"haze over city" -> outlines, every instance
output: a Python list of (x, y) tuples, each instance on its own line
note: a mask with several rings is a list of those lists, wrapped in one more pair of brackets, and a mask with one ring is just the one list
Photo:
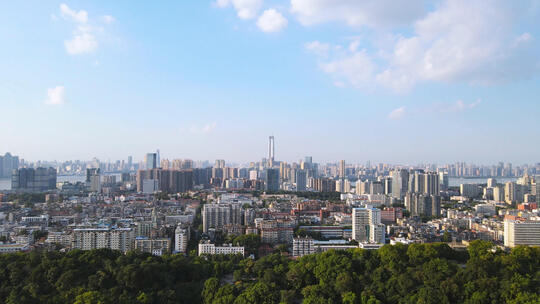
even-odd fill
[(344, 160), (351, 162), (386, 162), (400, 164), (470, 162), (490, 165), (502, 161), (520, 164), (537, 162), (539, 143), (534, 133), (540, 128), (539, 41), (539, 1), (388, 1), (320, 0), (262, 1), (219, 0), (215, 1), (171, 1), (155, 4), (127, 1), (11, 1), (3, 3), (0, 12), (0, 104), (2, 108), (0, 153), (11, 152), (29, 160), (124, 159), (129, 155), (138, 156), (159, 148), (167, 158), (223, 159), (240, 163), (265, 157), (267, 135), (276, 136), (276, 159), (294, 162), (307, 154), (321, 162)]

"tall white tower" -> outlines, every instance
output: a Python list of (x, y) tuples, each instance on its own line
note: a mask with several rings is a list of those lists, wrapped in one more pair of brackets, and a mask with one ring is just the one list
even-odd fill
[(268, 158), (271, 163), (273, 163), (274, 160), (275, 150), (274, 136), (269, 136), (269, 153)]

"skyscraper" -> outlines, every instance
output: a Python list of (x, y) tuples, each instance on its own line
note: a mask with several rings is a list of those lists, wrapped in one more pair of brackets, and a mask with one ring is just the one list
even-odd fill
[(152, 169), (156, 169), (158, 165), (157, 158), (157, 153), (147, 153), (145, 157), (145, 169), (147, 170)]
[(275, 149), (274, 136), (269, 136), (269, 151), (268, 158), (269, 162), (273, 163), (274, 161), (275, 154)]
[(307, 179), (307, 174), (305, 170), (296, 170), (295, 174), (296, 186), (297, 191), (306, 191)]
[(18, 169), (19, 165), (19, 160), (18, 156), (12, 156), (8, 151), (4, 156), (0, 156), (0, 178), (5, 177), (11, 177), (12, 175), (13, 170)]
[(404, 169), (395, 169), (397, 170), (391, 172), (392, 178), (392, 193), (393, 197), (398, 198), (403, 198), (406, 192), (407, 192), (409, 181), (409, 174), (408, 170)]
[(354, 208), (352, 216), (352, 238), (358, 242), (363, 243), (378, 243), (385, 244), (385, 226), (381, 222), (381, 212), (378, 208), (373, 208), (370, 206), (366, 206), (366, 208)]
[(265, 190), (268, 191), (278, 191), (280, 186), (279, 181), (279, 169), (278, 169), (269, 168), (265, 170), (265, 176), (264, 174), (265, 180)]
[(345, 165), (345, 160), (340, 160), (339, 167), (339, 178), (344, 179), (346, 174)]

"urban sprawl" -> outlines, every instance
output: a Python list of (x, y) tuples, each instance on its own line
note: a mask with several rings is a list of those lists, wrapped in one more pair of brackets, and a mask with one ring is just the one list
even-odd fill
[[(307, 157), (300, 161), (290, 163), (274, 160), (274, 139), (270, 136), (268, 158), (238, 166), (219, 159), (213, 163), (183, 159), (160, 159), (159, 152), (147, 154), (139, 164), (130, 157), (125, 161), (106, 163), (98, 161), (28, 162), (8, 153), (0, 157), (0, 177), (11, 186), (0, 192), (0, 253), (24, 252), (35, 250), (85, 250), (108, 248), (125, 252), (136, 250), (156, 255), (173, 254), (205, 255), (236, 254), (256, 258), (278, 250), (293, 257), (331, 250), (358, 248), (376, 250), (385, 244), (446, 242), (455, 249), (465, 249), (470, 241), (478, 239), (490, 241), (504, 249), (522, 245), (540, 246), (540, 164), (518, 166), (502, 163), (490, 166), (479, 166), (462, 163), (441, 166), (431, 165), (350, 164), (342, 160), (336, 163), (319, 164)], [(450, 178), (461, 178), (461, 185), (449, 185)]]

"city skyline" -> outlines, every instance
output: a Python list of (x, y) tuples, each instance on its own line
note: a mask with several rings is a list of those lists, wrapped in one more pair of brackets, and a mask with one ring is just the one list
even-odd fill
[(331, 7), (329, 0), (220, 1), (168, 2), (158, 6), (122, 2), (38, 1), (5, 3), (1, 13), (0, 39), (5, 47), (0, 50), (0, 105), (5, 116), (0, 122), (2, 147), (27, 159), (119, 159), (128, 155), (142, 155), (157, 146), (175, 156), (203, 159), (257, 159), (265, 155), (265, 137), (272, 133), (276, 138), (276, 159), (292, 160), (308, 154), (322, 161), (343, 159), (354, 161), (368, 160), (394, 163), (455, 162), (495, 163), (501, 160), (517, 163), (533, 163), (540, 145), (531, 134), (540, 127), (537, 117), (540, 113), (538, 76), (540, 69), (538, 1), (523, 1), (518, 4), (501, 1), (475, 2), (446, 0), (429, 3), (422, 1), (363, 2), (340, 0), (339, 8)]

